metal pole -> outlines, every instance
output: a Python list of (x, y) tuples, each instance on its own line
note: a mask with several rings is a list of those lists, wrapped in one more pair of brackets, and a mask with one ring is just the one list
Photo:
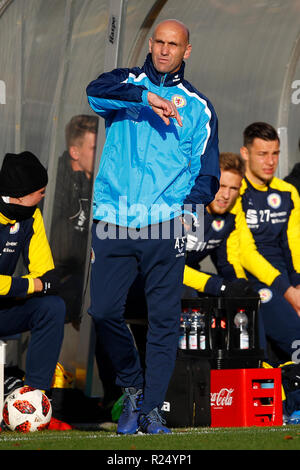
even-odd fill
[(106, 40), (105, 48), (105, 52), (104, 71), (108, 71), (121, 66), (123, 55), (123, 43), (126, 17), (127, 7), (128, 0), (110, 0), (108, 30)]
[(277, 128), (280, 139), (280, 157), (277, 172), (279, 178), (284, 178), (288, 173), (289, 165), (288, 132), (288, 125), (292, 88), (292, 84), (300, 57), (300, 35), (299, 33), (293, 45), (293, 47), (287, 65), (283, 83), (278, 112), (277, 121)]

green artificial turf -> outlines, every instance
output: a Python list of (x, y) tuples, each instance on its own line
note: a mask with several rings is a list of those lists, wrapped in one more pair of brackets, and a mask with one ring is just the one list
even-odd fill
[[(293, 426), (234, 428), (190, 428), (173, 430), (173, 434), (163, 435), (147, 435), (117, 436), (114, 431), (81, 431), (77, 430), (67, 431), (46, 431), (24, 434), (9, 431), (1, 432), (0, 437), (0, 450), (87, 450), (128, 451), (138, 456), (138, 451), (146, 450), (151, 451), (150, 454), (157, 455), (159, 451), (176, 450), (186, 452), (196, 450), (300, 450), (300, 425)], [(111, 453), (105, 453), (107, 459)], [(112, 451), (111, 456), (116, 454)], [(122, 455), (121, 451), (118, 455)]]

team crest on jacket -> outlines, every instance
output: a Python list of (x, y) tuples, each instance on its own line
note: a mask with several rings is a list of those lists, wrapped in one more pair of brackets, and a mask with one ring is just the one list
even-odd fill
[(264, 288), (260, 289), (258, 293), (259, 293), (260, 297), (262, 303), (266, 303), (270, 301), (271, 300), (273, 295), (271, 290), (267, 288)]
[(186, 100), (183, 96), (179, 95), (175, 95), (172, 97), (172, 101), (176, 107), (177, 108), (181, 108), (185, 106), (186, 106)]
[(276, 209), (281, 205), (281, 198), (279, 194), (275, 193), (271, 193), (267, 198), (268, 205), (273, 208)]
[(20, 223), (18, 222), (15, 223), (15, 224), (10, 227), (10, 234), (14, 234), (18, 232), (20, 227)]
[(215, 219), (212, 223), (212, 227), (214, 230), (218, 232), (219, 231), (223, 229), (225, 223), (223, 219)]

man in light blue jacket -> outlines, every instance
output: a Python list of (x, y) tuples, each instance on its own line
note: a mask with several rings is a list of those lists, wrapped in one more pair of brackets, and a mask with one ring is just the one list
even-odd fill
[[(149, 53), (142, 68), (118, 69), (103, 74), (87, 87), (88, 100), (93, 110), (105, 119), (106, 139), (94, 188), (91, 289), (90, 313), (93, 319), (98, 337), (110, 355), (116, 374), (116, 383), (124, 389), (125, 397), (123, 412), (118, 423), (118, 434), (133, 434), (139, 430), (146, 433), (170, 433), (162, 417), (161, 409), (175, 362), (179, 327), (185, 247), (185, 229), (198, 230), (200, 209), (212, 201), (219, 186), (219, 163), (217, 117), (209, 101), (184, 79), (184, 60), (190, 56), (189, 32), (184, 24), (176, 20), (166, 20), (158, 24), (149, 43)], [(146, 353), (146, 371), (142, 370), (132, 336), (124, 320), (124, 308), (128, 291), (138, 272), (145, 282), (149, 324)]]

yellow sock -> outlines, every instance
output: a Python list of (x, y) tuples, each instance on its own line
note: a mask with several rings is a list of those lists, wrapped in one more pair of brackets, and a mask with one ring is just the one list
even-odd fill
[[(27, 387), (34, 388), (30, 386), (26, 384), (25, 383), (24, 387)], [(39, 390), (43, 393), (45, 394), (45, 390), (39, 389), (37, 390)]]

